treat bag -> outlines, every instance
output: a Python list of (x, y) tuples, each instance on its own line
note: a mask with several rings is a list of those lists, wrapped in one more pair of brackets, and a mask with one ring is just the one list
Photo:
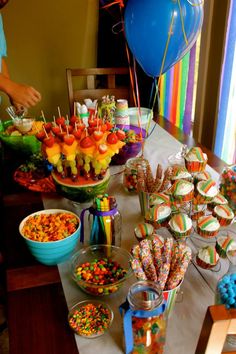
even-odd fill
[(165, 307), (166, 307), (161, 290), (155, 282), (149, 281), (140, 281), (133, 284), (129, 289), (127, 299), (120, 307), (120, 312), (123, 318), (124, 341), (126, 354), (134, 353), (151, 354), (156, 353), (160, 354), (164, 352), (165, 339), (166, 335), (166, 320)]
[[(91, 207), (86, 208), (82, 211), (80, 216), (81, 222), (81, 228), (80, 241), (83, 243), (92, 245), (95, 244), (103, 244), (114, 245), (120, 247), (121, 245), (121, 234), (122, 222), (121, 215), (117, 207), (116, 201), (114, 197), (110, 197), (106, 196), (103, 196), (95, 198), (95, 201)], [(86, 221), (88, 224), (89, 236), (88, 240), (84, 232), (84, 228)], [(88, 217), (86, 220), (85, 215), (86, 211), (88, 211)]]

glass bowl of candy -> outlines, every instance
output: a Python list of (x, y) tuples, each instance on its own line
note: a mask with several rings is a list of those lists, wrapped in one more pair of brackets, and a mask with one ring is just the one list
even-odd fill
[(132, 270), (130, 265), (130, 261), (132, 257), (129, 252), (122, 248), (110, 245), (92, 245), (81, 249), (72, 256), (71, 261), (71, 266), (72, 276), (77, 285), (85, 292), (91, 295), (100, 296), (109, 295), (114, 293), (119, 290), (124, 283), (132, 274)]
[(109, 305), (103, 302), (94, 299), (90, 300), (85, 300), (78, 303), (71, 308), (68, 315), (68, 321), (71, 328), (75, 333), (83, 337), (90, 338), (96, 338), (106, 333), (109, 329), (112, 323), (114, 315)]

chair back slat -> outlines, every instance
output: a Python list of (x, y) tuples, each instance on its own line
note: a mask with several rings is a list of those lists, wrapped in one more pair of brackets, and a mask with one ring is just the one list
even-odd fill
[(68, 93), (69, 102), (71, 115), (73, 114), (74, 106), (75, 101), (83, 103), (85, 98), (96, 99), (100, 99), (104, 96), (109, 95), (109, 96), (114, 95), (116, 99), (122, 98), (128, 100), (130, 106), (134, 105), (133, 104), (133, 98), (131, 89), (130, 84), (129, 69), (126, 67), (122, 67), (118, 68), (78, 68), (72, 69), (70, 68), (66, 69), (66, 73)]

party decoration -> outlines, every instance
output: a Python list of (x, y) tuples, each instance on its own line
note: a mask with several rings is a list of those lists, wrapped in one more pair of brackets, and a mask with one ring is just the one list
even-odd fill
[(191, 48), (194, 44), (198, 36), (203, 20), (203, 5), (199, 2), (190, 2), (186, 0), (129, 0), (126, 6), (124, 20), (126, 37), (129, 47), (135, 58), (148, 76), (155, 77), (159, 76), (166, 71), (183, 57)]

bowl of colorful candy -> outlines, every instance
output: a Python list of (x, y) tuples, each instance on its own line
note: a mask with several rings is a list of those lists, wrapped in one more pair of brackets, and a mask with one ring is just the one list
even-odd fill
[(77, 334), (83, 337), (90, 338), (96, 338), (106, 333), (109, 329), (112, 323), (113, 319), (113, 312), (108, 304), (105, 303), (98, 300), (85, 300), (78, 303), (71, 308), (69, 312), (68, 319), (69, 324), (72, 330)]
[(55, 265), (65, 261), (71, 257), (72, 253), (77, 245), (80, 233), (80, 220), (78, 216), (70, 211), (59, 209), (48, 209), (33, 213), (23, 219), (19, 226), (19, 231), (26, 243), (30, 252), (41, 263), (48, 265)]
[(72, 276), (77, 285), (85, 292), (92, 295), (99, 296), (109, 295), (116, 292), (132, 274), (132, 270), (130, 265), (130, 261), (132, 257), (129, 252), (122, 248), (110, 245), (92, 245), (81, 249), (72, 256), (71, 263)]

